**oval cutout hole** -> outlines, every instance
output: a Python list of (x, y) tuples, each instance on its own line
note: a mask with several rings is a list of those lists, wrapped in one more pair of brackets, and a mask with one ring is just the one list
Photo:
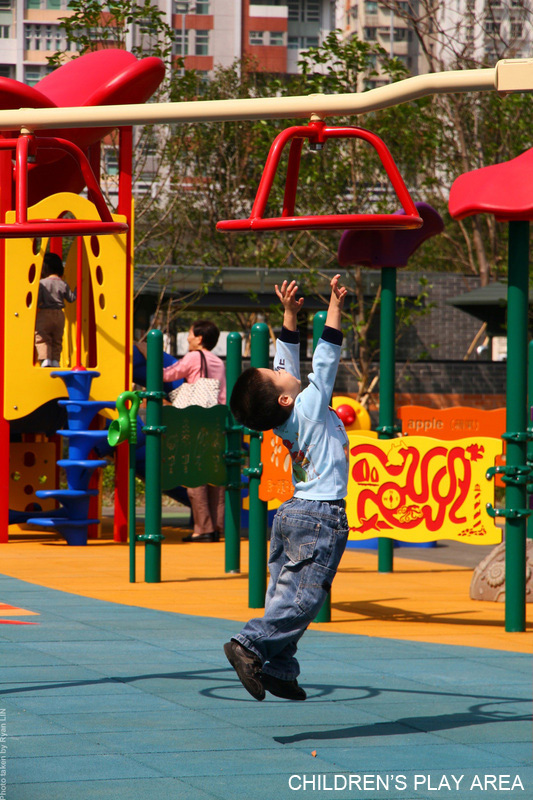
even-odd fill
[(101, 309), (103, 310), (105, 307), (105, 297), (103, 293), (99, 295), (99, 304)]
[(27, 308), (30, 308), (31, 306), (33, 297), (32, 292), (28, 292), (26, 298), (26, 304)]
[(28, 276), (28, 282), (33, 283), (35, 279), (36, 273), (36, 266), (33, 262), (30, 266)]
[(90, 239), (90, 243), (92, 252), (95, 257), (98, 257), (100, 253), (100, 248), (99, 241), (97, 236), (93, 235)]
[(36, 459), (35, 453), (31, 451), (28, 451), (24, 453), (23, 462), (25, 467), (31, 467), (35, 465)]
[(96, 269), (96, 279), (100, 287), (103, 283), (103, 272), (102, 268), (99, 264)]

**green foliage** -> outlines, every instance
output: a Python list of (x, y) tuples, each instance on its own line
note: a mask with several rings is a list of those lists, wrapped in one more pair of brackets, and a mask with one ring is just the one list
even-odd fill
[[(60, 18), (62, 28), (65, 34), (68, 46), (75, 44), (79, 56), (99, 48), (125, 48), (127, 32), (135, 24), (139, 35), (132, 52), (141, 57), (147, 53), (166, 59), (171, 54), (172, 40), (172, 30), (165, 21), (163, 12), (149, 0), (109, 0), (105, 3), (98, 0), (70, 0), (68, 7), (71, 15)], [(56, 53), (47, 60), (53, 66), (58, 66), (73, 56), (69, 46), (67, 51)]]
[[(337, 268), (338, 231), (223, 234), (215, 232), (217, 220), (249, 217), (269, 149), (277, 134), (290, 125), (304, 122), (285, 119), (186, 124), (146, 127), (136, 147), (136, 174), (143, 174), (145, 152), (156, 153), (158, 190), (136, 199), (136, 263), (193, 268), (215, 267), (214, 276), (225, 266), (286, 270), (288, 275), (305, 271), (311, 283), (320, 270)], [(357, 117), (334, 118), (327, 123), (361, 125), (378, 134), (387, 145), (414, 199), (429, 202), (441, 213), (445, 222), (445, 233), (428, 241), (411, 258), (410, 269), (466, 272), (480, 275), (483, 281), (506, 273), (506, 231), (489, 216), (455, 222), (448, 217), (447, 204), (451, 182), (465, 171), (512, 158), (530, 146), (533, 107), (527, 94), (517, 94), (503, 99), (493, 92), (428, 97)], [(281, 77), (259, 72), (251, 60), (216, 69), (208, 82), (176, 58), (157, 97), (177, 102), (184, 101), (347, 93), (364, 90), (369, 78), (392, 82), (409, 77), (401, 61), (389, 58), (381, 46), (331, 31), (322, 44), (302, 54), (299, 74)], [(400, 208), (398, 200), (373, 149), (362, 140), (330, 140), (320, 153), (303, 146), (295, 213), (315, 214), (362, 212), (392, 212)], [(75, 13), (62, 22), (69, 43), (75, 42), (81, 53), (101, 46), (125, 47), (127, 28), (133, 24), (146, 35), (137, 55), (155, 54), (171, 62), (172, 34), (161, 11), (148, 0), (113, 0), (103, 3), (92, 0), (73, 0), (68, 7)], [(361, 269), (353, 268), (353, 302), (348, 315), (354, 347), (353, 365), (364, 397), (371, 379), (369, 371), (376, 344), (372, 331), (380, 300), (365, 297)], [(282, 210), (288, 147), (281, 160), (267, 208), (267, 216), (278, 216)], [(421, 286), (417, 300), (398, 307), (402, 329), (429, 309), (426, 287)], [(183, 306), (163, 305), (168, 271), (161, 278), (161, 313), (169, 324), (175, 314), (183, 314)], [(197, 293), (187, 299), (188, 304), (210, 289), (205, 279)], [(239, 315), (240, 324), (249, 325), (254, 317)], [(59, 64), (66, 54), (56, 54), (51, 63)]]

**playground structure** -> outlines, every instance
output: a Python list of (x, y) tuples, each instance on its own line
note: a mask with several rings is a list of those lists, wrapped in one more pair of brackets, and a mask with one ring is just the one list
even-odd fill
[[(496, 90), (500, 92), (533, 91), (533, 61), (500, 61), (495, 69), (453, 72), (421, 76), (359, 94), (184, 103), (143, 104), (162, 79), (162, 64), (156, 59), (144, 59), (137, 67), (121, 65), (113, 82), (106, 69), (91, 72), (103, 88), (87, 92), (84, 107), (63, 107), (69, 85), (78, 93), (79, 59), (42, 80), (42, 93), (2, 83), (0, 89), (9, 97), (0, 113), (0, 130), (5, 131), (6, 148), (0, 148), (0, 210), (3, 221), (0, 237), (8, 240), (1, 249), (3, 282), (2, 289), (3, 370), (2, 375), (3, 414), (1, 432), (4, 455), (9, 452), (10, 422), (25, 417), (36, 408), (65, 394), (53, 378), (88, 369), (91, 389), (75, 399), (84, 425), (90, 424), (87, 402), (108, 403), (130, 387), (131, 335), (131, 131), (127, 126), (139, 123), (298, 117), (309, 119), (317, 141), (324, 130), (323, 117), (339, 114), (357, 114), (435, 93)], [(507, 630), (524, 630), (525, 618), (524, 600), (526, 489), (530, 469), (526, 461), (527, 430), (525, 385), (515, 377), (524, 374), (527, 344), (527, 230), (531, 211), (519, 205), (511, 210), (496, 209), (497, 219), (511, 220), (509, 273), (509, 352), (514, 354), (508, 363), (507, 465), (501, 468), (508, 490), (508, 574), (519, 576), (505, 605), (511, 610), (506, 619)], [(64, 353), (58, 376), (37, 369), (31, 356), (36, 290), (47, 242), (38, 243), (35, 237), (48, 234), (54, 248), (60, 249), (58, 237), (77, 234), (76, 250), (67, 256), (67, 278), (75, 263), (78, 279), (90, 279), (91, 292), (80, 294), (76, 323), (69, 327), (75, 333), (76, 347)], [(76, 150), (66, 142), (65, 155), (53, 162), (40, 155), (66, 136), (89, 152), (89, 163), (96, 164), (98, 144), (104, 134), (118, 125), (121, 132), (119, 214), (115, 220), (102, 208), (83, 158), (83, 183), (91, 185), (87, 202), (73, 194), (84, 186), (56, 186), (64, 170), (57, 167)], [(127, 457), (118, 458), (116, 538), (125, 538)], [(250, 517), (259, 504), (260, 446), (259, 437), (253, 435), (250, 447)], [(395, 288), (383, 286), (382, 317), (394, 318)], [(259, 527), (254, 548), (264, 574), (267, 531)], [(393, 220), (392, 228), (418, 226), (418, 217), (401, 197), (406, 223)], [(283, 216), (290, 217), (294, 209), (296, 167), (294, 165)], [(6, 541), (9, 500), (3, 493), (0, 537)], [(4, 187), (13, 187), (10, 152), (14, 145), (17, 152), (15, 175), (15, 204)], [(389, 412), (380, 421), (380, 436), (389, 438), (394, 425)], [(494, 212), (494, 207), (459, 206), (454, 210), (457, 216), (482, 210)], [(27, 280), (9, 283), (21, 262), (26, 266)], [(76, 434), (85, 443), (73, 461), (86, 462), (88, 436)], [(315, 223), (313, 227), (346, 227), (346, 219)], [(4, 456), (2, 463), (5, 487), (10, 473), (18, 473)], [(228, 462), (229, 491), (234, 488), (236, 463)], [(147, 388), (149, 402), (160, 403), (160, 389)], [(228, 523), (235, 515), (235, 496), (228, 497)], [(227, 551), (235, 548), (235, 536), (226, 527)], [(252, 366), (265, 366), (264, 350), (255, 349), (257, 360)], [(241, 433), (230, 424), (228, 435), (234, 446)], [(161, 422), (148, 423), (148, 433), (161, 434)], [(116, 262), (105, 248), (116, 246), (122, 255)], [(123, 265), (111, 274), (105, 265), (109, 263)], [(63, 220), (69, 210), (79, 223)], [(116, 297), (110, 290), (115, 278), (119, 287)], [(228, 375), (229, 394), (234, 381), (235, 372)], [(93, 63), (108, 56), (93, 53)], [(297, 145), (291, 164), (297, 165)], [(45, 80), (52, 89), (47, 99)], [(56, 205), (38, 205), (56, 199)], [(52, 136), (48, 144), (41, 139)]]

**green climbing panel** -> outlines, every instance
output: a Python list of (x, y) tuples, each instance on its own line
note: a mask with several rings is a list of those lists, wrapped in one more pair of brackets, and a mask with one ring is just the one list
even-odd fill
[(192, 487), (208, 484), (224, 486), (227, 482), (227, 472), (224, 457), (226, 442), (226, 429), (228, 421), (228, 411), (226, 406), (218, 405), (208, 409), (197, 406), (191, 406), (184, 409), (177, 409), (171, 406), (164, 406), (162, 410), (162, 423), (166, 428), (166, 432), (162, 438), (162, 491), (169, 490), (180, 485)]

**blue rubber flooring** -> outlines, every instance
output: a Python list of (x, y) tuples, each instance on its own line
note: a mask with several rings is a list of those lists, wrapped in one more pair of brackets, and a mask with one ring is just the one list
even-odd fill
[(531, 731), (531, 656), (524, 654), (309, 631), (300, 643), (301, 682), (309, 694), (306, 703), (292, 703), (269, 696), (260, 704), (247, 695), (223, 655), (222, 646), (239, 627), (235, 622), (104, 603), (0, 576), (0, 601), (38, 612), (40, 616), (21, 618), (37, 625), (1, 625), (0, 796), (12, 800), (283, 800), (300, 797), (351, 800), (428, 800), (432, 798), (533, 798)]

